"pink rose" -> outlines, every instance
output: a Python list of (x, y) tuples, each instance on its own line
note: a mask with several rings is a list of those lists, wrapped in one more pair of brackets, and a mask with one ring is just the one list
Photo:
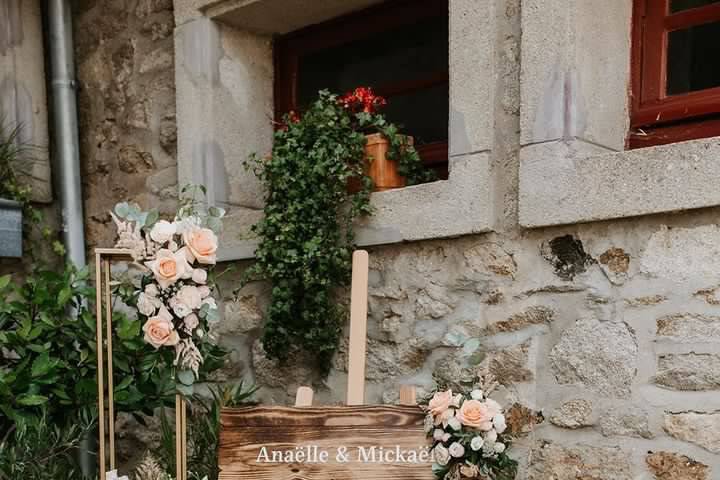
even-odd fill
[(205, 284), (207, 280), (207, 273), (204, 269), (200, 268), (197, 268), (193, 270), (192, 279), (195, 283), (200, 284)]
[(443, 413), (451, 406), (453, 399), (453, 395), (451, 390), (446, 390), (448, 391), (436, 392), (433, 397), (429, 402), (428, 407), (431, 413), (435, 416), (441, 415)]
[(487, 403), (484, 403), (477, 400), (465, 400), (457, 414), (458, 418), (462, 424), (468, 427), (486, 431), (492, 429), (492, 419), (495, 413), (488, 407)]
[(211, 291), (209, 287), (204, 285), (197, 288), (199, 289), (200, 294), (203, 299), (207, 297), (211, 294)]
[(175, 296), (179, 302), (183, 304), (192, 310), (198, 309), (200, 307), (202, 300), (201, 295), (198, 288), (194, 286), (190, 285), (185, 285), (177, 292)]
[(216, 254), (218, 243), (217, 235), (209, 229), (198, 227), (192, 227), (182, 234), (184, 243), (187, 248), (188, 258), (192, 260), (196, 260), (201, 264), (216, 264)]
[(173, 252), (167, 249), (162, 249), (157, 252), (155, 260), (150, 262), (146, 262), (146, 266), (151, 269), (158, 283), (162, 288), (166, 288), (181, 278), (189, 278), (192, 274), (191, 268), (187, 262), (186, 254), (182, 249), (176, 252)]
[(179, 342), (179, 338), (178, 334), (175, 330), (172, 322), (173, 318), (169, 312), (162, 306), (157, 316), (149, 318), (143, 327), (144, 337), (145, 341), (157, 349), (163, 346), (174, 346)]

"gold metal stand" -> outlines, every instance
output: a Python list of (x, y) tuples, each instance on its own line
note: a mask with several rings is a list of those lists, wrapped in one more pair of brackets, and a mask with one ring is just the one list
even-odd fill
[[(133, 261), (129, 251), (115, 248), (95, 248), (96, 272), (97, 370), (98, 389), (99, 441), (98, 463), (99, 467), (99, 480), (105, 480), (109, 460), (109, 470), (116, 470), (115, 437), (114, 397), (112, 350), (112, 302), (110, 281), (111, 265), (113, 261)], [(187, 480), (187, 407), (182, 395), (176, 394), (176, 480)], [(105, 331), (103, 331), (103, 302), (105, 306)], [(106, 375), (107, 379), (107, 412), (105, 397), (106, 393), (105, 384)], [(105, 363), (103, 359), (103, 354), (106, 358), (107, 376), (104, 372)], [(106, 459), (106, 439), (109, 454)], [(103, 353), (103, 344), (105, 344), (105, 353)]]

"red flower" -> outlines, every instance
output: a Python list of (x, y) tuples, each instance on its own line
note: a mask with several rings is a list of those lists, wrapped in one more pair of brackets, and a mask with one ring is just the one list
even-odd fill
[(383, 97), (375, 95), (370, 87), (358, 87), (353, 91), (346, 94), (339, 99), (339, 102), (346, 108), (355, 113), (359, 112), (374, 113), (380, 108), (386, 105), (387, 103)]

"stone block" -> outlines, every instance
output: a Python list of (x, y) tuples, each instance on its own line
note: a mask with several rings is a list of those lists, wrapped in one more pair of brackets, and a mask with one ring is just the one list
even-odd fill
[(593, 425), (594, 424), (593, 411), (593, 406), (591, 401), (584, 399), (575, 399), (565, 402), (552, 412), (549, 419), (552, 424), (564, 428), (575, 429)]
[[(679, 281), (690, 279), (700, 279), (705, 278), (715, 280), (720, 269), (720, 226), (712, 224), (688, 228), (669, 228), (663, 225), (651, 236), (640, 259), (640, 272), (656, 277)], [(684, 182), (689, 181), (685, 177)]]
[(637, 370), (638, 345), (634, 333), (625, 323), (603, 322), (593, 319), (579, 320), (571, 327), (564, 331), (559, 341), (550, 352), (550, 361), (553, 372), (559, 384), (575, 384), (589, 389), (605, 396), (627, 398), (630, 394), (630, 389)]
[(667, 339), (676, 342), (686, 343), (699, 342), (720, 342), (720, 317), (711, 315), (698, 314), (692, 313), (679, 313), (664, 316), (656, 320), (658, 340), (663, 340)]
[(495, 60), (497, 0), (450, 0), (450, 155), (455, 156), (492, 149), (494, 134), (494, 113), (496, 74)]
[(712, 354), (686, 353), (688, 354), (673, 354), (661, 355), (658, 359), (657, 373), (653, 379), (654, 383), (671, 389), (687, 391), (704, 391), (720, 389), (720, 355)]
[(523, 145), (577, 137), (616, 150), (623, 150), (628, 123), (626, 90), (629, 78), (630, 31), (632, 3), (626, 0), (565, 2), (561, 0), (532, 0), (523, 3), (522, 15), (521, 102), (521, 141)]
[(657, 452), (650, 452), (646, 457), (646, 464), (656, 480), (708, 480), (710, 472), (708, 466), (683, 455), (672, 452), (661, 451)]
[(569, 224), (676, 211), (720, 205), (720, 192), (712, 188), (713, 179), (720, 178), (720, 165), (716, 160), (720, 152), (720, 140), (712, 138), (622, 152), (611, 152), (598, 146), (577, 140), (552, 142), (526, 146), (521, 149), (519, 207), (520, 224), (526, 227), (534, 227)]
[(598, 447), (580, 444), (568, 446), (547, 442), (538, 442), (530, 452), (530, 464), (527, 474), (528, 480), (621, 480), (632, 480), (637, 478), (633, 475), (628, 453), (617, 447)]
[(667, 412), (664, 418), (664, 429), (671, 436), (677, 439), (697, 445), (713, 453), (720, 454), (720, 412), (709, 413), (699, 412), (681, 412), (679, 413)]

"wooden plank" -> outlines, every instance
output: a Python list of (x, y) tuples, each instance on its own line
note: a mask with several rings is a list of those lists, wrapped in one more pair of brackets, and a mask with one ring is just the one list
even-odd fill
[(408, 406), (412, 406), (417, 405), (416, 392), (415, 386), (409, 385), (402, 385), (400, 389), (400, 405)]
[(368, 284), (369, 262), (368, 251), (358, 250), (353, 253), (352, 279), (351, 290), (351, 308), (349, 345), (347, 405), (364, 405), (365, 372), (368, 299)]
[[(257, 407), (238, 409), (223, 409), (221, 416), (221, 429), (219, 450), (220, 480), (430, 480), (434, 478), (428, 451), (429, 443), (423, 430), (424, 414), (419, 407), (397, 406), (372, 406), (368, 407), (311, 407), (307, 408)], [(274, 452), (276, 461), (272, 462)]]
[(314, 393), (311, 387), (302, 386), (297, 389), (295, 405), (297, 407), (308, 407), (312, 406)]

